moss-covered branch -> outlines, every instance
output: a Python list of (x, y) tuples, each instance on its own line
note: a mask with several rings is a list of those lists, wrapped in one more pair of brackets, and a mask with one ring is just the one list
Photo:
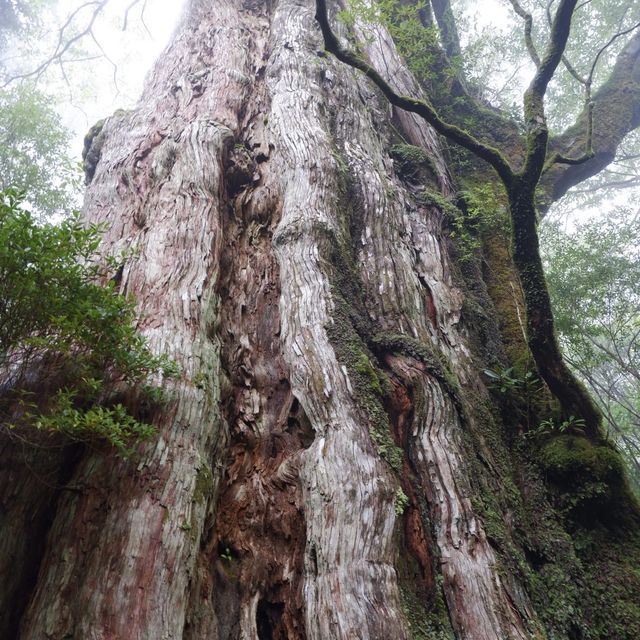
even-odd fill
[[(565, 414), (582, 416), (592, 436), (598, 436), (601, 416), (594, 402), (564, 362), (555, 336), (552, 310), (540, 256), (537, 229), (535, 200), (536, 190), (545, 167), (549, 134), (544, 109), (544, 97), (548, 86), (561, 60), (569, 38), (572, 15), (579, 0), (561, 0), (552, 22), (549, 42), (537, 68), (535, 75), (523, 98), (526, 127), (526, 154), (520, 170), (516, 172), (501, 151), (480, 141), (472, 134), (444, 121), (430, 102), (397, 94), (385, 79), (358, 54), (341, 46), (329, 23), (326, 0), (316, 0), (317, 17), (322, 33), (326, 49), (343, 62), (365, 73), (378, 87), (393, 105), (419, 115), (438, 132), (486, 161), (495, 169), (505, 186), (508, 196), (513, 233), (513, 256), (523, 290), (527, 314), (527, 340), (540, 374), (561, 403)], [(554, 160), (561, 158), (559, 153)]]
[(524, 114), (526, 127), (527, 153), (523, 168), (520, 172), (520, 176), (530, 183), (538, 183), (544, 167), (547, 152), (548, 132), (544, 107), (544, 97), (548, 86), (562, 58), (569, 37), (572, 15), (578, 0), (562, 0), (559, 5), (551, 27), (549, 42), (532, 81), (526, 91), (524, 97)]
[(466, 131), (454, 125), (444, 121), (428, 101), (397, 94), (386, 80), (368, 63), (358, 54), (350, 50), (343, 48), (330, 25), (327, 10), (326, 0), (316, 0), (316, 16), (322, 32), (326, 49), (344, 63), (365, 73), (379, 88), (391, 104), (404, 110), (415, 113), (420, 116), (432, 126), (437, 132), (467, 149), (491, 165), (505, 183), (510, 182), (514, 174), (513, 170), (507, 160), (499, 150), (482, 142)]

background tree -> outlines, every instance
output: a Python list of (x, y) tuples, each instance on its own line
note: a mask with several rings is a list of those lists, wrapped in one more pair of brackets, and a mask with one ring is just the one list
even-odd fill
[(639, 344), (640, 303), (637, 286), (640, 279), (640, 230), (638, 214), (621, 208), (613, 215), (580, 224), (575, 228), (565, 231), (558, 220), (547, 223), (543, 230), (546, 268), (556, 316), (558, 331), (570, 364), (576, 369), (592, 390), (601, 407), (611, 434), (625, 454), (636, 488), (640, 461), (638, 401), (640, 397)]
[(8, 86), (4, 83), (17, 59), (16, 50), (23, 52), (27, 47), (22, 43), (26, 40), (37, 41), (36, 34), (42, 26), (40, 18), (50, 3), (6, 0), (0, 3), (0, 80), (4, 84), (0, 90), (0, 191), (12, 188), (28, 192), (30, 203), (40, 215), (61, 215), (67, 213), (78, 203), (79, 181), (79, 172), (69, 156), (68, 148), (71, 132), (62, 124), (60, 116), (55, 107), (56, 100), (50, 91), (46, 91), (29, 81)]
[(80, 173), (68, 155), (68, 144), (71, 136), (69, 130), (61, 124), (60, 116), (53, 106), (51, 96), (29, 84), (22, 84), (10, 90), (0, 90), (0, 190), (15, 188), (27, 193), (30, 202), (39, 215), (65, 215), (77, 204)]
[[(418, 116), (390, 108), (366, 77), (324, 54), (313, 3), (287, 0), (270, 3), (193, 0), (172, 43), (150, 76), (139, 107), (110, 117), (92, 140), (96, 166), (83, 208), (86, 220), (107, 225), (104, 252), (131, 247), (119, 278), (120, 291), (136, 294), (148, 343), (178, 360), (184, 375), (166, 385), (172, 401), (151, 412), (159, 439), (140, 449), (136, 460), (115, 460), (93, 450), (66, 448), (53, 457), (4, 441), (0, 551), (2, 631), (6, 637), (251, 638), (635, 638), (640, 634), (638, 513), (615, 449), (593, 430), (560, 429), (567, 420), (540, 381), (524, 375), (535, 372), (522, 328), (527, 326), (517, 272), (510, 259), (504, 195), (494, 175), (463, 157), (449, 158), (434, 130)], [(449, 79), (440, 98), (455, 100), (449, 110), (477, 122), (478, 146), (508, 173), (523, 155), (519, 124), (473, 101), (464, 80), (447, 65), (456, 44), (447, 3), (433, 2), (430, 7), (401, 3), (429, 26), (433, 73)], [(634, 121), (623, 114), (604, 130), (595, 125), (607, 104), (634, 105), (636, 67), (629, 39), (604, 84), (594, 90), (594, 158), (578, 171), (570, 166), (546, 171), (540, 202), (558, 197), (566, 185), (598, 171), (605, 157), (599, 133), (630, 131)], [(360, 51), (381, 79), (423, 103), (421, 89), (384, 26), (376, 23), (359, 41)], [(481, 373), (520, 366), (503, 393)], [(585, 144), (566, 133), (552, 141), (552, 151), (571, 155)], [(546, 134), (538, 121), (523, 135), (534, 143)], [(457, 199), (459, 174), (475, 179)], [(496, 156), (494, 135), (504, 142)]]

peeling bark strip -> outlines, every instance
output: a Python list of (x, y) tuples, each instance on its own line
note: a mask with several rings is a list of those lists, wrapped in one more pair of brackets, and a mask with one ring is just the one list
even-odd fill
[(305, 594), (307, 635), (311, 639), (338, 638), (405, 638), (393, 563), (394, 494), (395, 488), (383, 461), (376, 454), (352, 393), (348, 377), (336, 357), (326, 331), (333, 321), (334, 303), (332, 293), (330, 257), (342, 233), (340, 213), (337, 209), (337, 164), (330, 129), (330, 112), (336, 108), (335, 98), (329, 100), (321, 85), (324, 70), (318, 66), (314, 51), (318, 44), (311, 6), (300, 6), (299, 2), (283, 1), (278, 4), (272, 23), (273, 53), (266, 74), (272, 102), (270, 128), (277, 141), (275, 161), (282, 174), (283, 201), (282, 218), (273, 240), (281, 271), (282, 295), (280, 304), (284, 353), (291, 368), (291, 385), (317, 435), (312, 445), (303, 454), (300, 472), (304, 496), (307, 532)]

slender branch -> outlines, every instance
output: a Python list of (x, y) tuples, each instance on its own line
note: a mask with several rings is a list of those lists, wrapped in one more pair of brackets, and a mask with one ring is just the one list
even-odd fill
[(546, 162), (541, 174), (546, 173), (554, 164), (577, 165), (583, 164), (594, 157), (595, 153), (593, 149), (593, 121), (594, 103), (590, 100), (587, 104), (587, 118), (586, 149), (583, 155), (576, 158), (569, 157), (557, 152), (552, 155)]
[(93, 41), (100, 51), (103, 57), (109, 62), (113, 69), (113, 80), (114, 86), (116, 90), (116, 96), (120, 95), (120, 92), (117, 81), (117, 77), (118, 67), (116, 63), (111, 59), (97, 39), (92, 30), (90, 36)]
[(610, 38), (608, 42), (600, 48), (593, 60), (588, 76), (584, 79), (577, 73), (563, 55), (562, 59), (569, 72), (580, 82), (585, 86), (585, 102), (587, 114), (586, 152), (578, 158), (571, 158), (556, 152), (546, 163), (542, 173), (544, 173), (555, 164), (578, 165), (586, 162), (594, 157), (595, 153), (593, 149), (593, 124), (594, 104), (591, 98), (591, 92), (593, 80), (596, 68), (601, 56), (617, 39), (634, 31), (640, 27), (640, 22), (623, 31), (619, 31)]
[(583, 2), (579, 4), (576, 8), (576, 12), (577, 11), (588, 5), (593, 1), (591, 0), (584, 0)]
[(142, 25), (144, 26), (145, 30), (150, 38), (152, 38), (153, 37), (151, 32), (146, 22), (145, 14), (147, 7), (147, 0), (143, 0), (143, 3), (141, 11), (140, 18)]
[(576, 189), (571, 193), (578, 194), (587, 194), (596, 192), (607, 189), (625, 189), (640, 186), (640, 177), (634, 177), (624, 181), (612, 181), (597, 185), (580, 189)]
[[(126, 31), (128, 24), (128, 19), (130, 11), (143, 0), (132, 0), (128, 6), (126, 7), (123, 19), (123, 26), (121, 30)], [(144, 12), (144, 6), (143, 9)]]
[[(31, 77), (39, 78), (46, 69), (52, 64), (62, 61), (64, 54), (76, 43), (88, 35), (91, 35), (95, 21), (106, 5), (110, 0), (94, 0), (84, 3), (78, 7), (69, 15), (64, 23), (59, 30), (57, 43), (51, 55), (33, 70), (25, 73), (13, 75), (2, 85), (5, 87), (14, 80), (23, 79)], [(74, 35), (67, 38), (67, 32), (76, 17), (81, 11), (91, 7), (92, 11), (87, 25), (81, 31)]]
[(596, 55), (592, 64), (587, 80), (587, 86), (590, 92), (596, 67), (602, 54), (619, 38), (623, 36), (631, 33), (640, 27), (640, 21), (624, 31), (620, 31), (613, 35), (607, 43), (602, 47), (600, 49)]
[[(117, 72), (117, 67), (104, 50), (96, 38), (94, 31), (94, 25), (99, 16), (111, 0), (89, 0), (74, 9), (59, 28), (56, 43), (52, 52), (44, 61), (35, 68), (27, 72), (13, 75), (1, 86), (5, 87), (13, 81), (32, 77), (39, 78), (52, 65), (56, 64), (62, 69), (63, 65), (71, 61), (64, 57), (74, 45), (87, 37), (91, 38), (101, 52), (103, 57), (114, 67), (114, 84), (119, 92), (116, 80)], [(151, 35), (144, 19), (144, 13), (148, 0), (131, 0), (125, 11), (123, 21), (123, 31), (127, 29), (130, 11), (136, 6), (142, 3), (141, 20), (147, 32)], [(85, 25), (76, 33), (72, 35), (72, 29), (78, 17), (86, 10), (90, 10), (90, 15)]]
[(531, 59), (537, 68), (540, 67), (541, 62), (534, 43), (532, 35), (533, 21), (532, 15), (524, 9), (518, 0), (510, 0), (510, 2), (513, 7), (516, 14), (524, 20), (524, 34), (526, 47)]
[[(627, 135), (640, 125), (640, 30), (636, 25), (626, 31), (631, 37), (618, 55), (609, 76), (594, 94), (591, 100), (593, 104), (593, 144), (594, 158), (580, 165), (569, 165), (562, 170), (558, 165), (545, 175), (542, 185), (547, 205), (563, 196), (571, 187), (587, 179), (601, 171), (615, 160), (617, 150)], [(583, 138), (579, 133), (588, 123), (589, 113), (588, 104), (574, 124), (549, 143), (552, 148), (565, 157), (571, 157), (575, 154), (580, 154)]]

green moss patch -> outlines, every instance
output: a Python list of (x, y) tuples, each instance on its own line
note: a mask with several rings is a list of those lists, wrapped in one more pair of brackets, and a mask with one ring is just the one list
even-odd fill
[(593, 444), (587, 437), (568, 435), (562, 435), (553, 438), (541, 447), (539, 459), (541, 465), (551, 479), (560, 482), (574, 485), (590, 481), (598, 481), (614, 484), (618, 484), (622, 482), (624, 475), (624, 468), (622, 460), (617, 452), (607, 446)]

